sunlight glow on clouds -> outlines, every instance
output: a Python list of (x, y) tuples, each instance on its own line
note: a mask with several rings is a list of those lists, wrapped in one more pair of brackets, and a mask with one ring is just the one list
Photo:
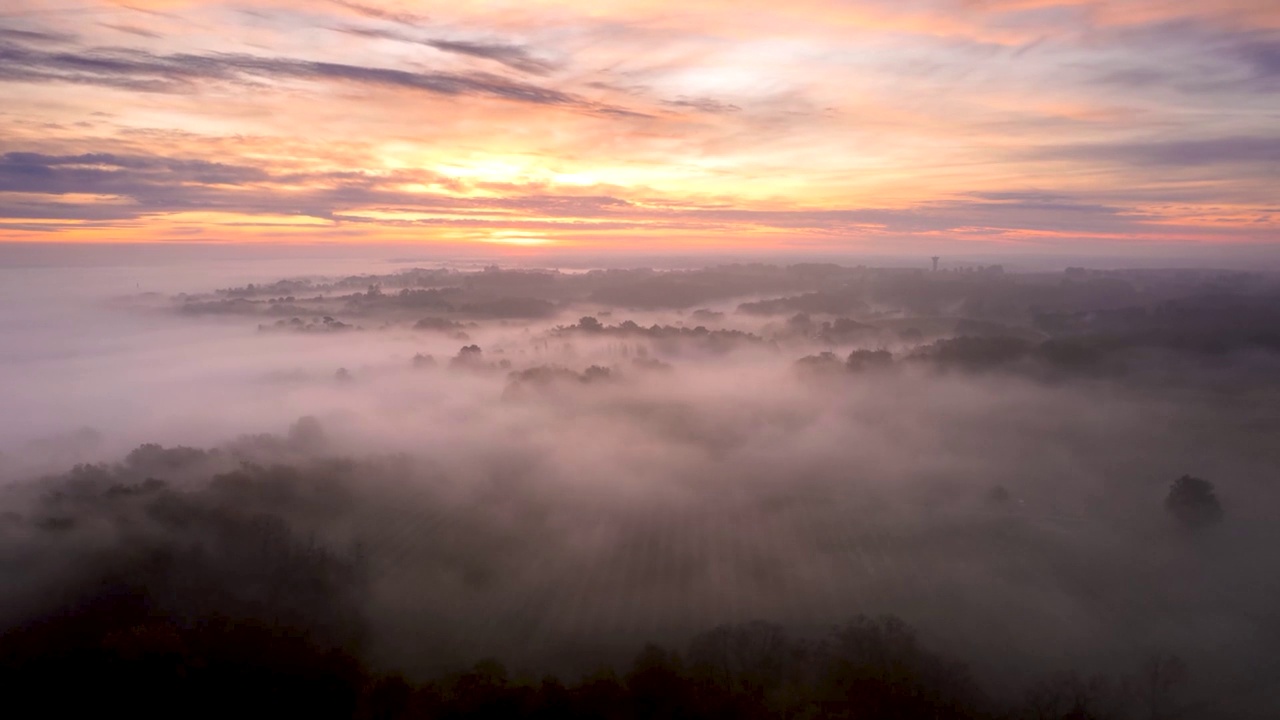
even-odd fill
[(1280, 8), (1268, 0), (1212, 3), (991, 0), (728, 2), (325, 2), (283, 0), (247, 5), (213, 1), (15, 0), (0, 17), (0, 240), (279, 240), (290, 227), (289, 239), (416, 242), (517, 242), (603, 249), (708, 247), (910, 250), (963, 240), (1021, 247), (1092, 247), (1167, 241), (1253, 243), (1276, 241), (1280, 215), (1273, 189), (1280, 180)]

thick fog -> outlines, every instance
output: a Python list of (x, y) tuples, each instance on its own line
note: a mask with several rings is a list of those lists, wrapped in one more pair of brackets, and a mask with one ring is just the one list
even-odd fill
[[(0, 466), (5, 574), (0, 622), (20, 625), (117, 549), (155, 540), (194, 543), (192, 525), (168, 525), (156, 509), (161, 494), (183, 495), (202, 508), (249, 508), (335, 556), (358, 557), (362, 575), (325, 624), (361, 626), (361, 658), (378, 668), (420, 678), (495, 656), (517, 671), (577, 673), (631, 656), (648, 641), (678, 647), (717, 625), (764, 620), (808, 638), (859, 615), (894, 614), (914, 626), (930, 647), (967, 663), (987, 691), (1013, 705), (1035, 683), (1070, 672), (1125, 677), (1153, 656), (1176, 655), (1188, 668), (1175, 703), (1187, 717), (1271, 717), (1280, 707), (1279, 443), (1280, 277), (1235, 272), (1059, 270), (1020, 274), (989, 267), (926, 269), (787, 264), (680, 270), (540, 271), (443, 263), (423, 264), (312, 260), (0, 269)], [(1166, 500), (1183, 475), (1210, 480), (1219, 506), (1203, 523)]]

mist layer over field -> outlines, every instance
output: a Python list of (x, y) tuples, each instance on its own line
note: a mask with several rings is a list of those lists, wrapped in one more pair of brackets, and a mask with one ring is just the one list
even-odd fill
[[(986, 267), (938, 272), (817, 265), (742, 265), (698, 270), (562, 272), (326, 262), (6, 269), (0, 292), (3, 511), (5, 623), (17, 628), (103, 568), (141, 547), (202, 548), (215, 559), (206, 581), (248, 608), (286, 606), (377, 667), (419, 678), (495, 656), (519, 671), (577, 673), (631, 656), (646, 641), (679, 646), (716, 625), (764, 620), (807, 638), (858, 615), (897, 614), (933, 648), (964, 660), (994, 696), (1012, 698), (1042, 678), (1069, 671), (1121, 675), (1164, 653), (1182, 658), (1192, 680), (1178, 687), (1177, 705), (1198, 717), (1264, 717), (1275, 708), (1280, 617), (1280, 561), (1276, 561), (1280, 409), (1271, 379), (1280, 367), (1280, 285), (1273, 276), (1193, 271), (1009, 273)], [(220, 535), (220, 514), (273, 527), (360, 570), (305, 598), (263, 579), (279, 571), (252, 542)], [(1218, 523), (1182, 523), (1165, 508), (1171, 483), (1184, 474), (1211, 479), (1222, 508)], [(141, 576), (176, 608), (201, 594), (154, 568)]]

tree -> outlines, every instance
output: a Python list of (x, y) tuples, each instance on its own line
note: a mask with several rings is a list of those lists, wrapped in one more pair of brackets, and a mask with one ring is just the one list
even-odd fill
[(966, 335), (936, 342), (929, 353), (939, 364), (973, 370), (982, 370), (1011, 364), (1026, 357), (1032, 349), (1032, 345), (1025, 339), (1009, 336), (972, 336)]
[(287, 438), (288, 444), (294, 448), (301, 450), (319, 450), (327, 445), (327, 439), (323, 428), (318, 420), (313, 416), (308, 415), (300, 418), (289, 427)]
[(796, 662), (802, 649), (787, 636), (781, 626), (761, 621), (746, 624), (721, 626), (694, 638), (690, 645), (689, 658), (695, 676), (735, 692), (751, 692), (760, 695), (781, 685), (785, 681), (789, 664)]
[(607, 380), (611, 377), (611, 369), (597, 365), (592, 365), (583, 372), (581, 379), (584, 382), (591, 382)]
[(816, 355), (812, 355), (801, 358), (795, 362), (795, 367), (801, 372), (822, 375), (840, 373), (846, 369), (846, 365), (833, 353), (829, 351), (825, 351)]
[(462, 347), (456, 356), (450, 360), (450, 368), (472, 368), (479, 369), (484, 367), (483, 356), (482, 349), (477, 345), (473, 344)]
[(1002, 485), (998, 484), (989, 489), (986, 495), (986, 499), (989, 504), (995, 506), (1003, 506), (1008, 504), (1011, 500), (1011, 493)]
[(870, 350), (860, 349), (852, 351), (846, 360), (846, 366), (849, 370), (854, 371), (888, 367), (892, 365), (893, 359), (892, 354), (885, 350)]
[(801, 312), (788, 319), (787, 324), (790, 329), (797, 332), (806, 333), (813, 328), (813, 322), (809, 314)]
[(1165, 500), (1165, 508), (1175, 519), (1189, 529), (1197, 529), (1220, 521), (1223, 513), (1221, 505), (1214, 491), (1212, 482), (1185, 474), (1173, 483)]

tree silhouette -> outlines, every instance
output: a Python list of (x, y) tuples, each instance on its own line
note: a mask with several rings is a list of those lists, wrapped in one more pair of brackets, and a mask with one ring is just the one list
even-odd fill
[(1189, 529), (1198, 529), (1221, 521), (1223, 511), (1211, 482), (1185, 474), (1173, 483), (1165, 500), (1165, 508), (1176, 520)]
[(871, 369), (888, 367), (892, 365), (893, 357), (891, 353), (885, 350), (870, 350), (861, 349), (852, 351), (846, 360), (846, 367), (852, 371), (859, 371)]

